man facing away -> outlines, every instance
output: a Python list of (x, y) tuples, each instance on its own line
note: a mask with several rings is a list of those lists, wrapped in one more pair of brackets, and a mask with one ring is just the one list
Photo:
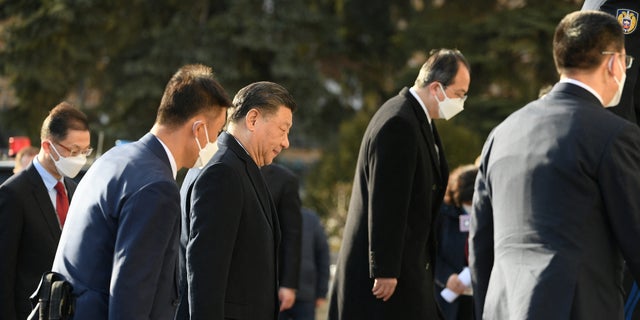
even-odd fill
[(0, 187), (0, 251), (2, 255), (0, 266), (0, 318), (10, 320), (27, 318), (31, 309), (29, 297), (36, 289), (43, 273), (51, 269), (62, 228), (65, 223), (68, 206), (77, 184), (72, 180), (82, 168), (91, 152), (89, 127), (86, 115), (67, 102), (62, 102), (52, 109), (42, 124), (40, 150), (37, 156), (30, 165), (4, 182)]
[(396, 96), (387, 101), (374, 115), (365, 132), (360, 149), (342, 245), (338, 259), (335, 279), (330, 293), (329, 320), (420, 319), (433, 319), (439, 316), (434, 295), (434, 280), (433, 265), (436, 247), (434, 229), (435, 222), (448, 180), (448, 171), (443, 148), (432, 119), (442, 118), (449, 119), (462, 110), (470, 82), (470, 66), (459, 50), (441, 49), (433, 52), (422, 67), (413, 87), (404, 89)]
[(618, 104), (625, 83), (625, 71), (633, 61), (625, 52), (623, 32), (614, 16), (598, 11), (578, 11), (566, 15), (557, 26), (553, 42), (553, 55), (560, 78), (548, 94), (515, 112), (493, 130), (484, 146), (475, 189), (470, 235), (470, 262), (477, 316), (486, 319), (623, 319), (622, 284), (623, 256), (635, 278), (640, 280), (640, 258), (637, 245), (640, 241), (640, 199), (637, 194), (640, 189), (640, 128), (604, 109)]
[[(640, 10), (640, 2), (636, 0), (585, 0), (581, 10), (599, 10), (613, 15), (618, 21), (623, 31), (625, 38), (625, 49), (628, 54), (635, 57), (640, 56), (640, 29), (638, 25)], [(640, 90), (636, 90), (638, 87), (638, 79), (640, 76), (640, 65), (636, 63), (627, 69), (627, 80), (625, 81), (624, 88), (620, 102), (615, 106), (608, 109), (634, 123), (640, 124)]]
[(227, 132), (223, 132), (216, 141), (220, 149), (202, 170), (190, 170), (184, 180), (182, 190), (185, 211), (183, 215), (183, 245), (186, 249), (186, 283), (188, 295), (182, 297), (182, 304), (188, 304), (188, 308), (181, 306), (179, 319), (250, 319), (255, 320), (276, 319), (279, 310), (278, 299), (278, 254), (280, 239), (280, 229), (275, 207), (259, 168), (269, 164), (281, 151), (289, 147), (288, 134), (293, 122), (292, 115), (298, 106), (285, 88), (273, 82), (255, 82), (241, 89), (234, 98)]
[(113, 148), (97, 160), (84, 176), (70, 210), (69, 218), (63, 232), (52, 270), (64, 275), (72, 284), (75, 298), (75, 319), (173, 319), (178, 299), (178, 256), (180, 224), (179, 190), (175, 180), (177, 170), (184, 167), (192, 167), (206, 162), (211, 155), (209, 146), (216, 133), (224, 126), (229, 99), (223, 88), (214, 78), (211, 69), (202, 65), (188, 65), (179, 69), (168, 82), (158, 110), (155, 122), (149, 133), (136, 142)]

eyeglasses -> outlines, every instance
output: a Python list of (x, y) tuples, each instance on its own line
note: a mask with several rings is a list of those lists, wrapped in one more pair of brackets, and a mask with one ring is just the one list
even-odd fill
[(600, 53), (604, 55), (612, 55), (619, 54), (624, 57), (625, 65), (626, 65), (626, 69), (628, 69), (631, 67), (634, 60), (634, 59), (632, 56), (624, 54), (622, 54), (618, 52), (606, 51), (604, 51)]
[(93, 151), (93, 148), (90, 147), (86, 149), (82, 150), (72, 150), (72, 149), (61, 144), (56, 142), (55, 144), (61, 147), (67, 151), (68, 151), (71, 157), (76, 157), (74, 156), (82, 155), (86, 157), (90, 156)]

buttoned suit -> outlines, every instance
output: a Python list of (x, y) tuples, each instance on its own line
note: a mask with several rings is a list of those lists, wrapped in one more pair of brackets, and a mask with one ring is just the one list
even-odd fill
[(640, 199), (637, 194), (640, 189), (640, 127), (607, 111), (593, 94), (576, 84), (560, 82), (545, 96), (515, 112), (492, 131), (484, 146), (475, 190), (470, 235), (470, 262), (477, 315), (487, 319), (623, 319), (622, 289), (623, 256), (635, 278), (640, 278), (640, 257), (637, 245), (640, 241)]
[(173, 174), (168, 156), (160, 141), (153, 134), (149, 133), (136, 142), (113, 148), (98, 159), (87, 172), (79, 185), (77, 194), (69, 209), (69, 213), (54, 262), (53, 270), (65, 276), (73, 285), (73, 293), (76, 298), (74, 319), (173, 319), (178, 301), (178, 255), (180, 224), (179, 191)]
[[(435, 319), (440, 316), (434, 296), (434, 279), (433, 266), (436, 248), (434, 231), (435, 219), (442, 201), (448, 178), (448, 170), (442, 146), (436, 130), (432, 131), (425, 111), (408, 89), (404, 88), (399, 94), (386, 102), (374, 115), (365, 132), (360, 148), (343, 240), (338, 259), (336, 272), (330, 295), (329, 320), (384, 319)], [(384, 302), (372, 294), (374, 278), (397, 278), (398, 282), (394, 293), (388, 301)]]
[[(28, 298), (36, 289), (43, 273), (50, 270), (55, 254), (61, 232), (60, 224), (53, 204), (44, 183), (35, 166), (31, 164), (24, 170), (12, 176), (0, 186), (0, 252), (2, 252), (2, 261), (0, 265), (0, 319), (26, 319), (31, 310), (31, 305)], [(68, 178), (63, 179), (70, 200), (76, 188), (76, 182)]]
[[(277, 261), (280, 238), (280, 231), (276, 210), (260, 170), (254, 161), (233, 136), (225, 132), (218, 137), (219, 150), (202, 170), (193, 169), (188, 172), (183, 183), (183, 195), (187, 195), (182, 225), (188, 226), (185, 246), (186, 256), (187, 297), (182, 297), (182, 304), (188, 303), (189, 319), (276, 319), (278, 311), (278, 269)], [(183, 312), (178, 318), (188, 318)]]

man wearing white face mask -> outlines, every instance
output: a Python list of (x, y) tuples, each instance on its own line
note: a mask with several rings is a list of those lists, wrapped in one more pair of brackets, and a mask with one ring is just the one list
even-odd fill
[(86, 115), (68, 103), (62, 102), (50, 111), (41, 128), (41, 149), (30, 165), (0, 186), (0, 250), (3, 260), (0, 264), (0, 319), (26, 319), (31, 307), (28, 298), (35, 290), (42, 274), (50, 269), (67, 215), (67, 208), (77, 184), (71, 178), (75, 177), (84, 164), (87, 155), (91, 154), (89, 126)]
[(441, 49), (434, 51), (422, 67), (413, 87), (404, 89), (380, 107), (369, 123), (361, 144), (345, 229), (334, 282), (330, 294), (329, 320), (422, 319), (437, 319), (439, 314), (434, 295), (434, 262), (436, 257), (435, 222), (448, 180), (448, 169), (442, 146), (433, 119), (449, 119), (462, 110), (470, 82), (470, 66), (459, 50)]
[(640, 241), (640, 127), (604, 109), (618, 103), (625, 80), (625, 71), (634, 61), (625, 53), (623, 32), (615, 18), (601, 11), (578, 11), (566, 15), (557, 26), (553, 42), (553, 54), (560, 80), (549, 93), (512, 114), (492, 131), (484, 146), (475, 187), (470, 233), (470, 254), (469, 258), (477, 317), (487, 319), (623, 319), (623, 294), (622, 289), (623, 257), (633, 277), (640, 280), (640, 257), (637, 246)]
[(227, 108), (232, 104), (222, 86), (216, 81), (210, 68), (202, 65), (186, 65), (176, 72), (166, 86), (154, 124), (149, 133), (135, 142), (113, 148), (100, 157), (88, 171), (79, 185), (76, 197), (70, 208), (70, 212), (53, 265), (53, 270), (63, 275), (72, 283), (75, 300), (75, 319), (173, 319), (178, 304), (178, 266), (180, 223), (179, 189), (175, 179), (177, 170), (196, 166), (206, 162), (210, 156), (211, 131), (218, 132), (224, 126)]

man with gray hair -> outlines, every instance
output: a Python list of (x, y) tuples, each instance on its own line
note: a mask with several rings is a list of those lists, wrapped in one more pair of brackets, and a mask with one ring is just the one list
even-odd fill
[(623, 319), (622, 271), (624, 257), (633, 275), (640, 280), (640, 256), (636, 247), (640, 240), (640, 199), (637, 194), (640, 189), (640, 128), (604, 109), (618, 104), (624, 86), (626, 69), (632, 65), (633, 58), (625, 54), (623, 30), (613, 16), (599, 11), (578, 11), (566, 15), (556, 28), (553, 43), (553, 55), (560, 78), (548, 94), (515, 112), (493, 130), (483, 148), (475, 189), (470, 234), (470, 259), (477, 318), (489, 319)]
[(276, 320), (279, 311), (278, 294), (278, 255), (281, 235), (276, 209), (260, 169), (272, 163), (274, 158), (283, 150), (289, 147), (288, 135), (293, 121), (292, 115), (297, 106), (293, 98), (285, 88), (276, 83), (263, 81), (250, 84), (239, 91), (234, 98), (227, 131), (220, 134), (217, 141), (218, 150), (210, 161), (201, 169), (191, 169), (186, 176), (181, 189), (182, 203), (182, 234), (181, 243), (186, 253), (186, 264), (182, 272), (184, 294), (176, 319), (235, 319)]

